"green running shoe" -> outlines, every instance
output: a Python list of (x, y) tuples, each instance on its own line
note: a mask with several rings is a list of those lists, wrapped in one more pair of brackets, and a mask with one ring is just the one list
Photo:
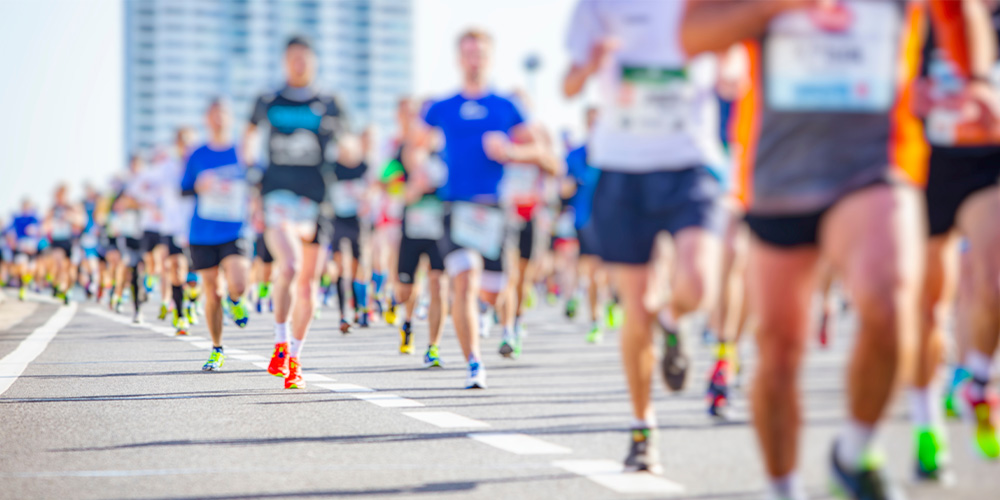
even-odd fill
[(926, 427), (915, 429), (915, 436), (916, 456), (915, 471), (916, 479), (922, 481), (931, 481), (945, 483), (951, 483), (950, 459), (948, 453), (945, 433), (940, 429)]
[(222, 368), (223, 364), (224, 364), (225, 356), (221, 348), (214, 348), (207, 362), (203, 365), (202, 370), (205, 371), (216, 371)]
[(246, 300), (241, 297), (238, 302), (233, 303), (232, 299), (228, 299), (230, 313), (233, 320), (236, 325), (241, 328), (245, 328), (248, 322), (250, 309), (247, 305)]
[(571, 297), (566, 304), (565, 314), (568, 319), (573, 319), (576, 315), (578, 304), (578, 299), (575, 297)]
[(601, 342), (603, 338), (603, 333), (600, 328), (598, 323), (594, 322), (591, 327), (586, 337), (586, 342), (592, 344), (597, 344)]
[(439, 353), (439, 349), (437, 345), (431, 345), (426, 352), (424, 358), (424, 368), (441, 368), (442, 366), (441, 359)]

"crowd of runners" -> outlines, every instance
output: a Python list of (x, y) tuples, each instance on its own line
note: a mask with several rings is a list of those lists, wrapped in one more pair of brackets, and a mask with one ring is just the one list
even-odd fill
[(27, 199), (2, 227), (0, 281), (25, 296), (49, 291), (58, 301), (89, 300), (143, 322), (142, 303), (160, 299), (158, 318), (185, 335), (204, 322), (214, 346), (202, 370), (217, 371), (224, 365), (223, 329), (274, 319), (274, 344), (269, 373), (282, 378), (286, 389), (303, 388), (301, 359), (311, 322), (321, 314), (339, 314), (341, 333), (354, 334), (378, 322), (399, 328), (399, 354), (423, 353), (423, 367), (442, 367), (439, 347), (448, 317), (462, 349), (467, 389), (487, 389), (488, 350), (512, 361), (527, 355), (525, 317), (543, 302), (584, 319), (579, 341), (600, 345), (606, 332), (617, 329), (633, 413), (625, 469), (659, 474), (661, 450), (652, 400), (657, 365), (670, 392), (685, 388), (695, 336), (712, 340), (716, 363), (703, 380), (708, 415), (725, 420), (739, 371), (738, 344), (744, 333), (756, 346), (756, 367), (748, 397), (773, 498), (806, 498), (797, 467), (802, 422), (799, 382), (807, 344), (836, 342), (828, 325), (850, 308), (856, 332), (846, 376), (846, 421), (829, 449), (829, 471), (838, 492), (849, 499), (901, 498), (872, 444), (880, 421), (897, 393), (905, 393), (914, 430), (913, 469), (918, 480), (947, 484), (953, 479), (943, 419), (962, 416), (969, 422), (969, 439), (984, 458), (999, 460), (997, 396), (988, 389), (1000, 333), (1000, 199), (1000, 67), (997, 63), (1000, 10), (994, 1), (727, 1), (579, 0), (566, 43), (572, 63), (562, 85), (568, 99), (595, 83), (599, 97), (581, 118), (589, 135), (581, 144), (559, 144), (534, 115), (528, 96), (489, 85), (495, 41), (484, 30), (466, 30), (456, 42), (461, 78), (455, 94), (427, 101), (401, 96), (394, 138), (383, 140), (375, 129), (354, 129), (338, 98), (316, 87), (317, 59), (307, 38), (291, 38), (284, 52), (285, 86), (260, 96), (252, 110), (232, 110), (223, 96), (207, 103), (201, 140), (192, 124), (179, 124), (174, 143), (132, 155), (127, 170), (105, 187), (87, 186), (81, 200), (62, 185), (42, 207)]

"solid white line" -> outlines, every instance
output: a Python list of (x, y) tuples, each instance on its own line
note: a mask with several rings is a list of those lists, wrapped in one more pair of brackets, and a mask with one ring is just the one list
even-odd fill
[(619, 493), (628, 494), (679, 494), (685, 491), (684, 487), (680, 484), (659, 476), (647, 473), (625, 473), (621, 463), (609, 460), (564, 460), (551, 462), (554, 466), (585, 477), (596, 483)]
[(374, 390), (369, 388), (357, 385), (344, 383), (337, 383), (335, 384), (316, 384), (317, 386), (334, 392), (343, 393), (353, 393), (374, 392)]
[(517, 433), (471, 433), (468, 437), (502, 450), (521, 455), (567, 454), (572, 452), (571, 449), (548, 442), (528, 435)]
[(477, 428), (490, 427), (487, 423), (465, 417), (451, 412), (443, 411), (431, 411), (429, 412), (404, 412), (403, 414), (410, 417), (441, 428)]
[(405, 398), (392, 394), (374, 392), (372, 393), (360, 393), (352, 394), (352, 396), (358, 399), (363, 400), (381, 407), (390, 408), (423, 407), (423, 404), (413, 400)]
[(65, 327), (76, 313), (77, 306), (74, 302), (67, 306), (61, 307), (51, 318), (25, 338), (16, 349), (0, 360), (0, 395), (7, 391), (33, 360), (42, 353), (61, 328)]
[(233, 349), (227, 349), (226, 352), (227, 354), (238, 355), (244, 355), (248, 354), (248, 352), (244, 350), (232, 348)]

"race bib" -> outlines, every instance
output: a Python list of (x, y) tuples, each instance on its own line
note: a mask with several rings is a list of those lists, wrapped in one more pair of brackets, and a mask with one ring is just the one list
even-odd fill
[(625, 65), (621, 69), (619, 91), (611, 123), (617, 132), (643, 136), (659, 136), (675, 134), (683, 131), (687, 126), (687, 120), (691, 113), (689, 105), (692, 89), (688, 81), (685, 68), (656, 68)]
[(98, 244), (98, 237), (95, 233), (91, 232), (87, 232), (82, 234), (80, 240), (80, 244), (83, 248), (88, 249), (92, 249), (97, 248)]
[(210, 184), (211, 188), (202, 193), (198, 193), (197, 202), (197, 212), (200, 219), (222, 222), (242, 222), (246, 220), (249, 200), (249, 185), (244, 179), (231, 179), (217, 178)]
[(73, 231), (72, 225), (69, 221), (58, 219), (54, 219), (52, 222), (51, 237), (55, 240), (66, 240), (71, 239)]
[(776, 110), (793, 112), (822, 111), (879, 113), (889, 110), (895, 98), (898, 44), (901, 26), (900, 7), (892, 2), (850, 2), (839, 4), (832, 10), (802, 10), (782, 14), (770, 23), (764, 48), (765, 58), (766, 98), (770, 107)]
[(506, 201), (514, 203), (534, 201), (538, 197), (539, 191), (539, 171), (537, 167), (529, 165), (513, 164), (505, 166), (502, 184), (502, 192)]
[(23, 253), (35, 253), (38, 249), (38, 239), (27, 237), (29, 238), (23, 238), (18, 240), (17, 243), (18, 250)]
[(338, 181), (332, 184), (330, 195), (334, 208), (335, 213), (339, 217), (353, 217), (357, 215), (360, 208), (361, 201), (366, 187), (366, 181), (363, 179), (354, 179), (350, 180)]
[(465, 202), (455, 202), (452, 206), (450, 236), (455, 244), (461, 247), (479, 252), (485, 258), (496, 261), (500, 256), (505, 234), (504, 217), (503, 212), (498, 208)]
[(263, 201), (266, 225), (270, 227), (278, 226), (285, 223), (300, 224), (316, 223), (319, 212), (319, 204), (310, 199), (286, 190), (279, 190), (268, 193), (263, 197)]
[(440, 201), (428, 198), (406, 208), (405, 213), (405, 232), (407, 238), (423, 240), (439, 240), (444, 236), (443, 211), (443, 206)]
[(118, 228), (122, 236), (133, 238), (137, 238), (141, 235), (142, 231), (140, 223), (140, 218), (138, 212), (133, 210), (128, 210), (119, 214), (117, 218)]

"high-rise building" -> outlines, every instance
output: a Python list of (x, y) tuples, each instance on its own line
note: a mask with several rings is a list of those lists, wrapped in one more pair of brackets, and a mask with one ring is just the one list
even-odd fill
[(384, 132), (393, 131), (396, 100), (412, 91), (412, 0), (124, 0), (125, 44), (125, 144), (129, 152), (171, 142), (175, 128), (186, 125), (203, 128), (203, 113), (210, 99), (217, 96), (230, 98), (240, 133), (258, 94), (280, 87), (284, 79), (282, 59), (285, 43), (292, 35), (303, 35), (311, 39), (319, 60), (319, 88), (339, 96), (356, 128), (372, 124)]

